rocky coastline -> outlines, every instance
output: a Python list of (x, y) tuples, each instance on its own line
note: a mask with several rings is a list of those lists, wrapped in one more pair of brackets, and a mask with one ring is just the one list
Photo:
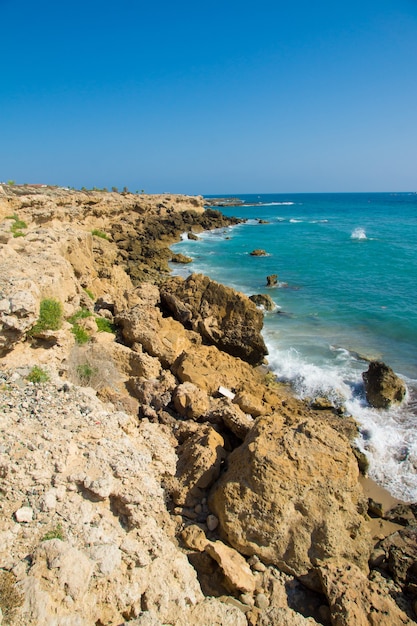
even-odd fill
[[(337, 626), (396, 625), (417, 623), (417, 507), (383, 500), (363, 487), (363, 460), (353, 446), (357, 425), (324, 402), (297, 401), (288, 387), (277, 383), (265, 367), (267, 352), (262, 336), (262, 311), (246, 296), (195, 273), (185, 280), (169, 274), (169, 261), (177, 261), (168, 247), (184, 233), (193, 238), (201, 231), (238, 223), (205, 206), (204, 197), (76, 191), (58, 188), (1, 186), (0, 194), (0, 623), (18, 626), (160, 626), (164, 625)], [(389, 369), (378, 363), (368, 373), (369, 396), (388, 402), (404, 397)]]

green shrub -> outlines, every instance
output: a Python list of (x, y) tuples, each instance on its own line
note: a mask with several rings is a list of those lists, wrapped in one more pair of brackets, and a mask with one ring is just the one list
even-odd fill
[(27, 376), (26, 378), (29, 382), (36, 383), (45, 383), (49, 381), (49, 374), (39, 366), (35, 365)]
[(91, 290), (90, 290), (86, 288), (84, 288), (85, 293), (88, 295), (90, 299), (94, 301), (95, 299), (95, 297)]
[(25, 236), (21, 229), (23, 229), (27, 228), (27, 224), (22, 220), (20, 220), (18, 216), (15, 214), (11, 215), (13, 216), (7, 216), (6, 219), (14, 220), (13, 221), (13, 223), (11, 227), (11, 231), (13, 235), (13, 237), (20, 237)]
[(42, 299), (40, 306), (40, 311), (38, 320), (29, 332), (28, 335), (36, 335), (36, 334), (46, 330), (56, 330), (61, 329), (63, 317), (63, 311), (62, 304), (57, 300), (52, 298)]
[(78, 380), (81, 385), (85, 386), (89, 386), (94, 376), (96, 376), (98, 372), (98, 368), (93, 366), (87, 362), (82, 364), (81, 364), (76, 367), (76, 371)]
[(98, 391), (104, 388), (108, 388), (117, 389), (120, 381), (120, 375), (110, 354), (101, 346), (91, 343), (84, 346), (75, 345), (71, 351), (68, 360), (68, 377), (74, 384), (79, 385), (92, 387)]
[(80, 345), (84, 344), (88, 342), (90, 338), (90, 336), (86, 329), (82, 328), (81, 326), (76, 323), (72, 325), (72, 327), (71, 331), (75, 337), (76, 343)]
[(84, 319), (92, 316), (92, 315), (91, 311), (86, 308), (82, 308), (74, 314), (70, 317), (69, 316), (68, 321), (72, 324), (76, 324), (80, 319)]
[(98, 229), (93, 229), (91, 232), (93, 236), (94, 236), (108, 240), (108, 235), (102, 231)]
[(101, 317), (96, 317), (95, 319), (98, 329), (99, 332), (104, 332), (113, 333), (113, 335), (116, 331), (116, 326), (109, 321), (108, 319)]
[(64, 534), (63, 529), (61, 524), (60, 523), (54, 528), (49, 531), (42, 537), (42, 541), (47, 541), (53, 539), (58, 539), (62, 541), (64, 540)]

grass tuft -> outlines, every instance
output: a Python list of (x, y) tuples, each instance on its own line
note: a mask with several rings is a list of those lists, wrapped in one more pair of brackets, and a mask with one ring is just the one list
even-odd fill
[(41, 383), (45, 383), (49, 381), (50, 379), (49, 375), (45, 370), (40, 367), (39, 366), (35, 365), (27, 376), (26, 379), (30, 382), (38, 384)]
[(51, 298), (41, 300), (40, 307), (40, 311), (38, 321), (27, 334), (32, 335), (48, 330), (57, 330), (61, 328), (63, 317), (63, 310), (62, 305), (58, 300)]

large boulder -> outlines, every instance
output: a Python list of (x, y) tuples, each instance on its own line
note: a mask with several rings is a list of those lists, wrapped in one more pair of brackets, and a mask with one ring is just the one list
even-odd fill
[(367, 371), (362, 374), (367, 398), (370, 405), (376, 408), (387, 408), (396, 403), (400, 403), (404, 398), (406, 394), (406, 387), (403, 381), (395, 374), (391, 368), (382, 362), (376, 361), (371, 362)]
[(205, 341), (232, 355), (240, 358), (254, 365), (260, 364), (268, 352), (261, 334), (263, 323), (263, 314), (248, 297), (228, 287), (222, 285), (205, 276), (198, 274), (193, 274), (185, 280), (178, 277), (171, 278), (161, 287), (161, 301), (164, 307), (177, 319), (187, 326), (200, 333)]
[(318, 582), (313, 570), (321, 562), (333, 558), (347, 559), (366, 569), (369, 552), (368, 535), (362, 513), (367, 509), (358, 481), (358, 469), (348, 441), (323, 422), (318, 423), (306, 416), (299, 416), (291, 422), (276, 414), (259, 417), (241, 446), (228, 457), (228, 468), (213, 488), (209, 500), (209, 505), (220, 521), (221, 536), (243, 554), (259, 556), (263, 561), (274, 564), (287, 573), (305, 578), (306, 584), (317, 588)]

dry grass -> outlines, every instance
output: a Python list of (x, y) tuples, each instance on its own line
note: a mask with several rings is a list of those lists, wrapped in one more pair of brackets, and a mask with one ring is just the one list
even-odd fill
[(107, 387), (116, 389), (120, 380), (120, 375), (115, 365), (111, 356), (100, 346), (91, 344), (84, 346), (76, 345), (71, 352), (68, 362), (68, 378), (74, 383), (81, 386), (88, 386), (93, 388), (98, 391), (103, 388)]
[(16, 587), (16, 580), (14, 575), (10, 572), (4, 570), (0, 570), (0, 606), (3, 616), (3, 624), (4, 626), (13, 624), (13, 620), (17, 610), (23, 604), (23, 597)]

